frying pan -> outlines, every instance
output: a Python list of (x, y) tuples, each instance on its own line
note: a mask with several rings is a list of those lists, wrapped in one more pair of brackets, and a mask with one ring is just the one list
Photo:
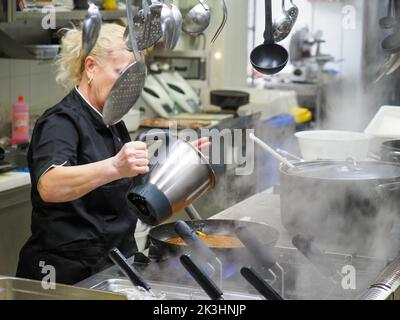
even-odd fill
[[(273, 227), (259, 223), (236, 220), (212, 220), (207, 220), (185, 221), (189, 226), (208, 235), (226, 235), (236, 237), (235, 230), (240, 227), (246, 228), (250, 232), (255, 235), (265, 248), (274, 247), (279, 237), (279, 232)], [(169, 243), (166, 241), (177, 236), (177, 234), (174, 227), (175, 223), (169, 223), (157, 226), (151, 229), (149, 233), (149, 239), (152, 245), (158, 248), (161, 255), (179, 255), (187, 253), (190, 247)], [(209, 248), (219, 257), (225, 258), (236, 257), (242, 255), (247, 256), (247, 249), (244, 247), (233, 247), (231, 248)]]

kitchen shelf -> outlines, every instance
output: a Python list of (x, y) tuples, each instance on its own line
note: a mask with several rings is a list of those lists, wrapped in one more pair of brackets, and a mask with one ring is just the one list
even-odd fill
[[(10, 23), (16, 21), (39, 20), (45, 17), (48, 13), (43, 13), (39, 10), (16, 11), (15, 0), (0, 0), (0, 23)], [(82, 20), (85, 16), (87, 14), (87, 10), (81, 10), (63, 11), (59, 10), (61, 11), (56, 11), (56, 20), (59, 21), (78, 20)], [(126, 17), (126, 12), (124, 8), (121, 7), (117, 10), (100, 10), (103, 20), (113, 20)]]
[[(65, 21), (66, 20), (82, 20), (85, 16), (87, 14), (87, 10), (74, 10), (70, 11), (64, 11), (56, 12), (56, 19)], [(42, 19), (47, 14), (37, 11), (19, 11), (14, 13), (14, 20), (23, 20), (38, 19)], [(103, 19), (108, 20), (116, 19), (126, 17), (126, 10), (104, 11), (104, 9), (101, 13)]]

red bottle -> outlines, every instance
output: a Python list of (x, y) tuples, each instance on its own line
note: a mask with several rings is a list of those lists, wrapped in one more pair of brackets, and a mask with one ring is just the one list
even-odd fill
[(18, 97), (18, 102), (14, 103), (12, 109), (12, 136), (11, 143), (14, 144), (25, 143), (29, 142), (29, 108), (28, 104), (24, 103), (24, 99), (22, 95)]

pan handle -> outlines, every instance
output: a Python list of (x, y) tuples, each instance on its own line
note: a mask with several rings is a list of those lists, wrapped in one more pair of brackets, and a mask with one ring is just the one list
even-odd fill
[(243, 277), (262, 295), (268, 300), (285, 300), (261, 277), (259, 273), (254, 270), (250, 267), (243, 267), (240, 272)]
[(109, 252), (109, 256), (116, 266), (120, 267), (119, 268), (125, 276), (129, 278), (132, 283), (136, 286), (139, 286), (150, 292), (151, 292), (151, 288), (149, 285), (142, 277), (137, 271), (134, 267), (129, 264), (126, 259), (122, 254), (116, 247)]
[(189, 226), (185, 221), (179, 220), (174, 224), (174, 228), (176, 232), (188, 245), (192, 250), (193, 248), (194, 253), (200, 257), (205, 259), (206, 261), (211, 263), (215, 262), (216, 256), (211, 250), (208, 246), (206, 246), (196, 233), (196, 231)]
[(206, 293), (212, 300), (223, 300), (223, 293), (221, 290), (213, 281), (198, 265), (190, 256), (186, 255), (182, 255), (180, 258), (181, 263)]
[(198, 220), (202, 220), (202, 218), (194, 206), (191, 204), (186, 207), (185, 210), (187, 214), (192, 221)]
[(271, 251), (271, 248), (264, 245), (245, 227), (242, 226), (235, 229), (235, 232), (240, 241), (241, 241), (254, 257), (262, 266), (268, 269), (272, 268), (276, 263), (276, 259)]

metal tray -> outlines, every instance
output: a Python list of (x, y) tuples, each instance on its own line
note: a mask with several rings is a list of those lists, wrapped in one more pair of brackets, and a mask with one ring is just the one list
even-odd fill
[(128, 300), (125, 295), (108, 292), (99, 291), (71, 286), (56, 284), (55, 289), (44, 289), (41, 282), (32, 280), (9, 277), (0, 277), (0, 300)]
[[(157, 296), (158, 295), (164, 294), (166, 300), (209, 300), (210, 298), (199, 288), (180, 286), (163, 283), (159, 283), (149, 282), (150, 286)], [(133, 287), (132, 283), (128, 280), (123, 278), (114, 278), (105, 280), (91, 287), (91, 289), (102, 290), (111, 292), (115, 292), (121, 290), (128, 289)], [(227, 300), (262, 300), (260, 296), (255, 295), (232, 292), (226, 292), (222, 289), (224, 292), (224, 298)]]

